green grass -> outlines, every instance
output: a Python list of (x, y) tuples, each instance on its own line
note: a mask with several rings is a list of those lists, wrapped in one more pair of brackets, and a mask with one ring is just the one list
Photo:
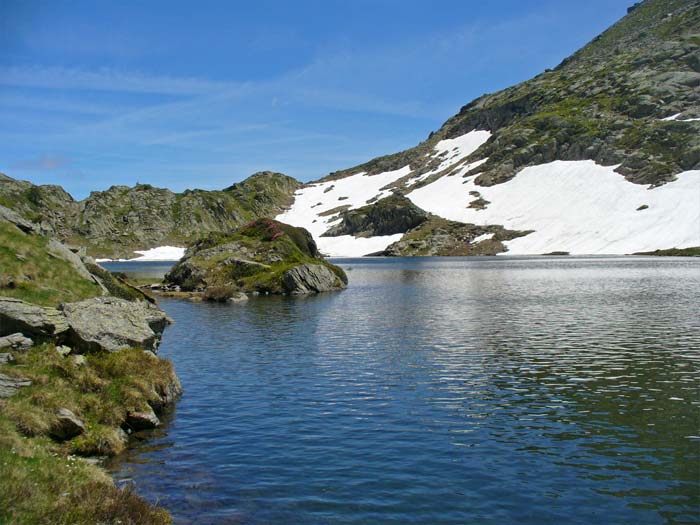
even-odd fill
[(55, 306), (62, 302), (76, 301), (101, 295), (101, 290), (97, 284), (82, 277), (69, 263), (49, 255), (47, 251), (48, 239), (39, 235), (28, 235), (7, 222), (0, 222), (0, 295), (13, 297), (41, 305)]
[[(136, 348), (113, 353), (88, 354), (86, 365), (78, 366), (68, 357), (62, 357), (52, 345), (44, 345), (16, 355), (16, 364), (0, 366), (0, 372), (9, 375), (20, 375), (32, 380), (32, 384), (0, 404), (0, 523), (48, 523), (85, 524), (99, 522), (145, 524), (171, 523), (167, 512), (153, 507), (130, 491), (116, 489), (104, 471), (71, 455), (114, 455), (123, 451), (125, 445), (117, 430), (129, 410), (142, 410), (148, 408), (149, 402), (159, 403), (170, 382), (175, 380), (172, 364)], [(66, 408), (74, 412), (87, 426), (87, 432), (73, 439), (62, 443), (52, 441), (49, 436), (57, 408)]]

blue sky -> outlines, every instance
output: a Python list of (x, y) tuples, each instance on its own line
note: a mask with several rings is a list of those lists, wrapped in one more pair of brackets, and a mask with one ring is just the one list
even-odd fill
[(306, 181), (418, 143), (474, 97), (513, 85), (553, 66), (624, 15), (632, 0), (492, 0), (488, 1), (334, 0), (258, 1), (135, 2), (0, 0), (0, 172), (33, 182), (61, 184), (78, 199), (114, 184), (150, 183), (179, 191), (188, 188), (219, 189), (262, 169), (280, 171)]

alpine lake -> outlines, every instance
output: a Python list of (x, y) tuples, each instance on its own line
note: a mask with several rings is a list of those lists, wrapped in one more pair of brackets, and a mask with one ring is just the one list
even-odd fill
[[(177, 523), (235, 524), (625, 524), (700, 523), (700, 259), (635, 257), (480, 257), (474, 258), (372, 258), (332, 260), (346, 270), (351, 283), (346, 291), (303, 297), (253, 297), (244, 304), (223, 305), (162, 298), (158, 303), (176, 321), (166, 332), (158, 354), (173, 361), (186, 392), (159, 430), (137, 435), (129, 452), (108, 466), (118, 483), (133, 483), (138, 493), (170, 510)], [(106, 268), (135, 276), (162, 277), (172, 263), (105, 263)]]

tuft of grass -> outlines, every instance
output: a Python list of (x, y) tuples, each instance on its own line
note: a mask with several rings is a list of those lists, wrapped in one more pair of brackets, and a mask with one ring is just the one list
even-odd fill
[(173, 521), (165, 510), (152, 505), (134, 493), (130, 486), (120, 490), (102, 469), (74, 457), (53, 450), (45, 441), (23, 437), (19, 434), (10, 420), (0, 414), (0, 517), (0, 523), (20, 525), (91, 525), (97, 523), (116, 523), (136, 525), (166, 525)]
[[(16, 363), (0, 366), (0, 372), (9, 375), (19, 375), (32, 380), (32, 386), (23, 388), (13, 396), (0, 402), (0, 523), (27, 524), (78, 524), (111, 523), (157, 525), (171, 523), (170, 515), (164, 510), (153, 506), (132, 492), (131, 488), (117, 489), (103, 470), (73, 455), (113, 455), (124, 451), (126, 441), (120, 427), (129, 411), (161, 406), (165, 396), (171, 394), (173, 384), (179, 385), (170, 362), (138, 349), (126, 349), (116, 353), (98, 353), (86, 355), (87, 363), (78, 367), (70, 357), (62, 357), (53, 345), (42, 345), (16, 355)], [(53, 441), (49, 436), (57, 408), (68, 408), (87, 425), (86, 431), (74, 439), (61, 443)]]
[(7, 296), (46, 306), (55, 306), (62, 302), (77, 301), (101, 295), (101, 289), (97, 284), (84, 278), (67, 262), (49, 255), (47, 250), (48, 238), (38, 235), (26, 234), (10, 223), (0, 221), (0, 295)]
[(66, 452), (84, 455), (115, 455), (123, 450), (124, 444), (117, 430), (126, 417), (127, 411), (139, 411), (148, 409), (150, 405), (159, 406), (170, 385), (177, 382), (173, 367), (170, 362), (138, 349), (126, 349), (119, 352), (87, 354), (87, 365), (78, 366), (69, 358), (62, 357), (51, 344), (31, 348), (27, 353), (17, 355), (15, 364), (0, 366), (0, 371), (9, 375), (20, 375), (31, 380), (32, 384), (3, 402), (0, 412), (14, 423), (19, 431), (30, 437), (46, 436), (55, 419), (55, 411), (60, 408), (68, 408), (86, 423), (88, 429), (84, 434), (61, 445)]

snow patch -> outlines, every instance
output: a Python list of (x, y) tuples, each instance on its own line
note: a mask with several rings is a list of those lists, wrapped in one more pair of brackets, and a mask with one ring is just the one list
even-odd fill
[(473, 239), (470, 244), (475, 244), (479, 243), (483, 241), (490, 240), (494, 237), (494, 233), (487, 233), (478, 236)]
[[(443, 177), (406, 195), (412, 202), (425, 210), (450, 220), (481, 225), (494, 224), (517, 230), (536, 230), (532, 234), (506, 242), (510, 254), (539, 254), (554, 251), (565, 251), (575, 254), (622, 254), (659, 249), (700, 246), (700, 169), (679, 174), (676, 181), (651, 189), (628, 181), (614, 170), (616, 166), (604, 167), (590, 161), (556, 161), (547, 164), (525, 168), (508, 182), (489, 187), (475, 186), (473, 178)], [(473, 198), (468, 191), (478, 191), (490, 204), (484, 211), (467, 207)], [(637, 210), (645, 204), (648, 208)]]
[(184, 255), (186, 248), (182, 247), (168, 246), (161, 246), (146, 250), (135, 250), (135, 253), (140, 254), (140, 256), (132, 259), (97, 259), (97, 262), (124, 261), (134, 262), (153, 261), (179, 261)]

